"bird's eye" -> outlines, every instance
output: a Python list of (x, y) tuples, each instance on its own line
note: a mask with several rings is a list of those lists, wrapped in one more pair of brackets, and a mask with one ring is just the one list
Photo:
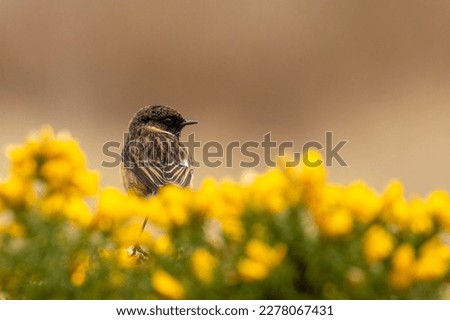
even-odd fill
[(173, 120), (170, 118), (165, 118), (164, 121), (166, 124), (172, 124)]

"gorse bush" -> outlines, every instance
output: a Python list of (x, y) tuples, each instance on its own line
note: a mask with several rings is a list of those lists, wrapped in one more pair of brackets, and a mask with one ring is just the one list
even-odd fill
[[(86, 169), (86, 159), (77, 142), (67, 135), (56, 135), (47, 128), (9, 151), (9, 176), (0, 183), (0, 296), (9, 299), (242, 299), (341, 299), (442, 298), (448, 296), (447, 287), (450, 252), (446, 237), (450, 226), (450, 197), (445, 191), (435, 191), (425, 198), (404, 199), (401, 182), (390, 182), (383, 194), (378, 194), (363, 182), (341, 185), (327, 183), (325, 167), (286, 166), (287, 158), (280, 158), (276, 168), (272, 168), (247, 183), (206, 179), (196, 191), (172, 186), (163, 187), (155, 198), (143, 199), (110, 186), (100, 190), (98, 173)], [(137, 241), (149, 255), (131, 255), (131, 248)], [(148, 216), (149, 227), (140, 235), (141, 224)], [(313, 162), (319, 155), (311, 152), (308, 159)]]

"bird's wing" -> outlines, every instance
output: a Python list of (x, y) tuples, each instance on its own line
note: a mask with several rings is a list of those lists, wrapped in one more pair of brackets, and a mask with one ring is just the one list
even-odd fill
[(139, 161), (139, 149), (137, 151), (127, 144), (124, 148), (122, 154), (122, 158), (123, 164), (126, 170), (130, 170), (136, 177), (140, 183), (144, 187), (145, 191), (142, 190), (143, 195), (155, 194), (158, 188), (164, 185), (163, 173), (157, 167), (147, 166)]
[[(146, 188), (146, 194), (155, 194), (158, 189), (163, 186), (169, 184), (175, 184), (184, 187), (189, 186), (191, 182), (193, 173), (193, 168), (190, 164), (191, 162), (187, 150), (177, 141), (170, 141), (174, 136), (161, 137), (163, 142), (148, 144), (152, 147), (147, 150), (147, 159), (144, 161), (139, 161), (141, 154), (139, 154), (142, 150), (126, 145), (122, 154), (123, 162), (127, 169), (131, 170), (138, 179)], [(166, 149), (164, 146), (170, 146)]]
[(138, 176), (141, 181), (146, 184), (147, 187), (150, 186), (157, 189), (165, 185), (169, 184), (173, 184), (185, 187), (189, 186), (191, 182), (193, 174), (193, 169), (190, 165), (188, 159), (185, 159), (180, 162), (176, 162), (169, 164), (164, 164), (156, 161), (152, 161), (144, 163), (141, 167), (136, 168), (140, 176)]
[(189, 186), (191, 182), (193, 174), (193, 167), (189, 164), (191, 162), (187, 153), (185, 153), (184, 158), (180, 161), (178, 161), (170, 165), (164, 166), (164, 177), (168, 184), (175, 184), (180, 186), (185, 187)]

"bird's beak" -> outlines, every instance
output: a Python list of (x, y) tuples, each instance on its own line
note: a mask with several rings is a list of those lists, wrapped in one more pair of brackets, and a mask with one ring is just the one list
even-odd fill
[(185, 120), (182, 124), (183, 127), (189, 125), (197, 124), (199, 122), (196, 120)]

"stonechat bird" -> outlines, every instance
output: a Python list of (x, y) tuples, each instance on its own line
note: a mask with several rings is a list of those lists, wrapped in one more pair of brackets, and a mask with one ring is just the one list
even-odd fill
[(157, 190), (164, 185), (173, 184), (185, 187), (190, 185), (193, 175), (192, 161), (187, 149), (180, 141), (181, 130), (186, 126), (199, 123), (193, 120), (185, 120), (180, 113), (170, 107), (157, 105), (145, 107), (138, 111), (130, 122), (122, 153), (122, 180), (125, 188), (129, 191), (134, 192), (143, 197), (156, 194)]
[[(155, 195), (159, 188), (169, 184), (173, 184), (185, 187), (190, 185), (193, 177), (193, 170), (192, 161), (187, 149), (180, 141), (180, 133), (185, 126), (199, 123), (194, 120), (185, 120), (179, 112), (167, 106), (157, 105), (141, 108), (130, 121), (122, 152), (121, 174), (124, 188), (143, 197)], [(137, 243), (132, 253), (145, 254)], [(140, 233), (144, 230), (147, 220), (146, 218)]]

